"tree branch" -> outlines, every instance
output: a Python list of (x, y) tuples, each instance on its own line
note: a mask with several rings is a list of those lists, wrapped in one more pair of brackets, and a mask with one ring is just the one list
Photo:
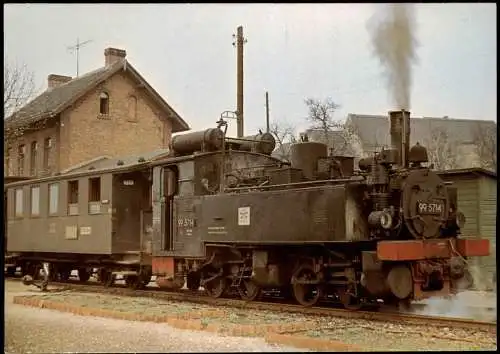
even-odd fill
[(295, 143), (296, 141), (295, 132), (295, 128), (291, 124), (284, 122), (275, 122), (270, 125), (270, 133), (275, 137), (276, 141), (277, 149), (279, 158), (286, 161), (290, 161), (290, 156), (289, 149), (286, 149), (285, 147), (287, 143)]

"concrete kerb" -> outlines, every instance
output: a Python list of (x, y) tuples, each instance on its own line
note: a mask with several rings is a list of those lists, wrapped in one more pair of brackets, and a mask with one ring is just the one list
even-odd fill
[(287, 345), (315, 350), (330, 351), (357, 351), (362, 350), (359, 346), (336, 341), (305, 336), (291, 333), (315, 329), (314, 323), (264, 324), (255, 325), (251, 324), (211, 323), (204, 322), (208, 318), (223, 318), (228, 315), (227, 311), (218, 309), (208, 310), (201, 310), (175, 315), (148, 315), (141, 313), (133, 313), (113, 310), (72, 305), (66, 303), (43, 299), (38, 296), (14, 296), (13, 304), (49, 309), (76, 314), (82, 316), (93, 316), (135, 321), (141, 321), (161, 323), (165, 323), (179, 329), (206, 331), (214, 333), (232, 336), (259, 337), (264, 337), (267, 342), (271, 343)]

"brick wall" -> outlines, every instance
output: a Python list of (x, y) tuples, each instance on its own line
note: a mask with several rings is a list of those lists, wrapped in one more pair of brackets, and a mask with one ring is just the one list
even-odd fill
[[(138, 88), (135, 82), (122, 72), (115, 75), (99, 87), (85, 96), (61, 117), (61, 135), (60, 168), (65, 169), (74, 165), (102, 155), (117, 156), (142, 153), (166, 147), (171, 139), (171, 123), (159, 120), (160, 110), (150, 99), (142, 88)], [(100, 115), (100, 94), (105, 91), (109, 97), (109, 115)]]
[[(22, 176), (32, 176), (30, 169), (32, 161), (31, 147), (33, 142), (37, 142), (38, 147), (37, 152), (35, 157), (36, 159), (34, 166), (36, 169), (36, 176), (46, 176), (58, 170), (58, 156), (57, 149), (59, 145), (57, 127), (52, 126), (42, 130), (25, 134), (14, 143), (11, 147), (9, 155), (5, 160), (5, 175), (15, 176), (19, 175), (18, 172), (19, 163), (18, 154), (18, 146), (25, 144), (25, 152)], [(49, 149), (45, 149), (45, 142), (49, 137), (51, 140), (51, 146)]]

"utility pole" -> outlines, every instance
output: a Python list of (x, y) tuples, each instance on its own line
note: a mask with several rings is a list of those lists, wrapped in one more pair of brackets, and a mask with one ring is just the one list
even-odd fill
[(80, 48), (89, 43), (93, 41), (92, 40), (88, 40), (84, 42), (80, 43), (79, 38), (77, 38), (77, 42), (76, 45), (67, 47), (68, 50), (72, 52), (76, 52), (76, 77), (80, 76), (79, 75), (79, 52)]
[[(243, 111), (244, 104), (243, 85), (244, 81), (243, 58), (244, 60), (243, 46), (247, 41), (243, 36), (243, 26), (237, 27), (236, 42), (231, 43), (237, 48), (237, 108), (236, 112), (237, 118), (237, 137), (243, 137), (244, 133), (244, 127), (243, 120), (244, 116)], [(235, 36), (233, 33), (233, 39)]]
[(269, 98), (267, 90), (265, 95), (266, 99), (266, 131), (268, 134), (270, 130), (269, 113)]

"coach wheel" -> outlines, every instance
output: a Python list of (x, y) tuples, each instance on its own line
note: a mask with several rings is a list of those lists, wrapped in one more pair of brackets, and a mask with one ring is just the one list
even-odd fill
[(205, 284), (204, 287), (209, 296), (214, 297), (212, 298), (217, 298), (221, 297), (226, 289), (227, 285), (227, 281), (225, 277), (221, 276), (218, 277)]
[(238, 291), (242, 299), (248, 301), (252, 301), (259, 297), (261, 290), (259, 286), (253, 281), (248, 279), (249, 280), (243, 280), (239, 287), (238, 286)]
[(127, 286), (128, 287), (132, 289), (137, 289), (141, 288), (142, 284), (142, 282), (139, 276), (133, 275), (128, 275), (130, 276), (125, 276), (124, 279)]
[(36, 280), (43, 280), (42, 271), (43, 268), (41, 263), (39, 264), (33, 264), (31, 267), (31, 271), (33, 275), (33, 279)]
[(8, 267), (6, 271), (6, 276), (9, 277), (14, 277), (16, 272), (16, 268), (15, 266), (13, 267)]
[(79, 270), (78, 268), (78, 275), (80, 282), (86, 282), (90, 279), (90, 275), (88, 271), (84, 268), (80, 268)]
[(345, 293), (341, 295), (341, 300), (344, 307), (348, 310), (355, 311), (361, 309), (362, 305), (362, 304), (359, 299), (355, 296), (347, 292), (345, 292)]
[(68, 281), (70, 279), (71, 273), (71, 269), (63, 269), (65, 268), (58, 270), (58, 276), (60, 281)]
[(105, 274), (103, 279), (102, 281), (105, 287), (112, 287), (116, 279), (116, 276), (109, 271), (105, 271), (104, 274)]
[(199, 289), (201, 281), (201, 277), (199, 273), (200, 272), (191, 272), (187, 274), (187, 288), (192, 291), (195, 291)]
[(111, 282), (110, 284), (110, 280), (112, 277), (112, 273), (103, 268), (102, 268), (98, 270), (97, 275), (97, 281), (102, 284), (106, 286), (108, 286), (113, 283)]
[(143, 275), (142, 277), (141, 275), (141, 280), (143, 287), (144, 287), (148, 286), (151, 281), (151, 275)]
[(49, 269), (49, 280), (52, 281), (57, 281), (59, 280), (59, 276), (60, 266), (59, 266), (55, 264), (50, 264)]
[(301, 265), (292, 278), (295, 282), (292, 287), (294, 296), (297, 302), (304, 306), (312, 306), (318, 302), (322, 295), (322, 289), (320, 284), (314, 283), (319, 279), (311, 266), (307, 265)]
[(33, 280), (36, 280), (40, 278), (39, 273), (42, 265), (38, 266), (36, 264), (30, 263), (25, 263), (22, 267), (21, 272), (23, 277), (25, 276), (29, 276), (33, 278)]
[(152, 272), (150, 268), (146, 267), (141, 267), (139, 271), (139, 279), (142, 288), (148, 286), (151, 281), (152, 276)]

